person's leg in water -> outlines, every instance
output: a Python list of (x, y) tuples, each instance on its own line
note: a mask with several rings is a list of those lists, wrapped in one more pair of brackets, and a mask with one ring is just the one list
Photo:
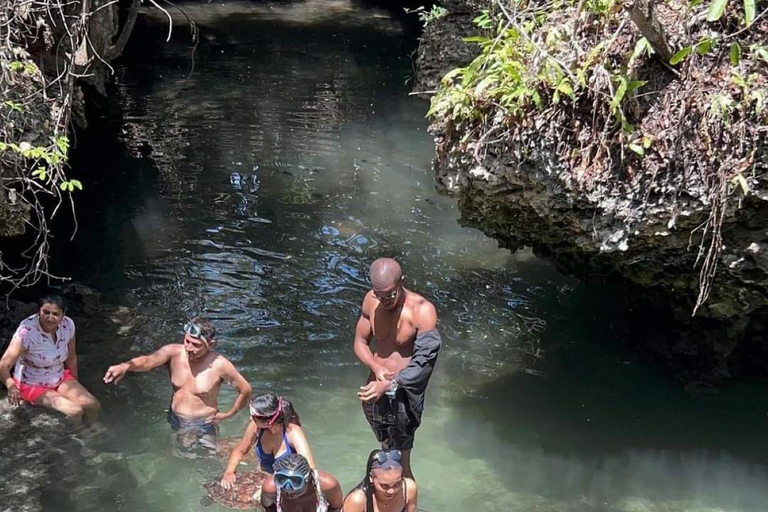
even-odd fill
[(82, 407), (84, 419), (88, 424), (92, 424), (95, 420), (101, 407), (99, 401), (83, 386), (76, 380), (66, 380), (55, 390), (61, 395), (72, 402)]
[(62, 413), (77, 427), (81, 426), (84, 410), (82, 406), (70, 400), (54, 390), (49, 390), (33, 401), (32, 404), (52, 409)]

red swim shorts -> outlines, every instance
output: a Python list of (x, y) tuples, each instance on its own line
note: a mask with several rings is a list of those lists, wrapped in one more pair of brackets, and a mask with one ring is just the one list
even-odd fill
[(34, 385), (29, 385), (22, 383), (15, 379), (14, 381), (20, 390), (22, 400), (23, 400), (32, 404), (45, 394), (47, 392), (51, 390), (57, 390), (63, 383), (71, 380), (75, 380), (70, 371), (65, 368), (62, 381), (55, 387), (49, 387)]

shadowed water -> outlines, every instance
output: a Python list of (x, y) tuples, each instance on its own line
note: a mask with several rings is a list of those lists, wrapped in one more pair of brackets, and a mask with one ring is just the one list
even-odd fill
[[(108, 433), (80, 443), (61, 433), (66, 465), (44, 462), (34, 490), (42, 508), (55, 511), (201, 511), (202, 482), (222, 472), (223, 462), (170, 459), (165, 411), (171, 395), (165, 370), (130, 376), (117, 387), (106, 388), (98, 379), (109, 364), (180, 339), (180, 327), (186, 318), (203, 313), (218, 325), (219, 350), (234, 362), (256, 390), (273, 389), (294, 400), (320, 466), (337, 476), (346, 492), (359, 481), (366, 456), (375, 445), (355, 394), (367, 375), (352, 353), (352, 336), (366, 282), (366, 266), (378, 256), (395, 256), (404, 264), (409, 286), (436, 303), (445, 340), (413, 456), (422, 508), (432, 511), (552, 511), (699, 512), (764, 510), (768, 486), (766, 443), (760, 438), (766, 427), (765, 385), (733, 385), (717, 396), (691, 396), (633, 358), (605, 325), (624, 322), (625, 313), (606, 294), (622, 292), (580, 285), (528, 253), (510, 254), (476, 231), (459, 227), (454, 200), (436, 195), (429, 166), (434, 147), (424, 117), (427, 103), (408, 96), (414, 34), (390, 13), (342, 1), (298, 3), (200, 3), (181, 6), (199, 28), (200, 43), (193, 45), (183, 17), (175, 10), (171, 43), (164, 43), (168, 28), (159, 11), (143, 11), (139, 33), (117, 71), (125, 122), (117, 147), (98, 129), (83, 135), (72, 173), (91, 171), (79, 214), (80, 232), (57, 263), (63, 271), (105, 292), (111, 300), (135, 307), (140, 323), (128, 336), (89, 346), (81, 363), (86, 382), (102, 401)], [(248, 419), (244, 412), (221, 427), (223, 436), (240, 436)], [(23, 455), (23, 436), (3, 446), (10, 466)], [(235, 393), (225, 388), (221, 402), (230, 404)]]

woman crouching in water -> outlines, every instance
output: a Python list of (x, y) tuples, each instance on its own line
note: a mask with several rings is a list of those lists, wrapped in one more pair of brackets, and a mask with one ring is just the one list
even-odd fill
[[(78, 382), (78, 364), (76, 350), (75, 325), (71, 318), (65, 316), (66, 306), (63, 298), (58, 295), (47, 295), (41, 299), (37, 313), (23, 320), (18, 327), (8, 347), (0, 360), (0, 379), (8, 388), (8, 399), (12, 405), (17, 405), (22, 401), (60, 411), (78, 425), (85, 414), (87, 420), (93, 420), (100, 408), (99, 401)], [(12, 378), (9, 369), (15, 365)]]
[(263, 393), (252, 397), (249, 406), (251, 419), (239, 444), (235, 447), (230, 455), (228, 464), (220, 483), (226, 489), (232, 488), (236, 480), (235, 472), (242, 458), (255, 446), (255, 454), (259, 461), (262, 470), (270, 474), (274, 473), (274, 464), (283, 458), (296, 453), (303, 455), (309, 462), (310, 466), (314, 468), (315, 463), (299, 418), (291, 402), (281, 396), (277, 396), (271, 393)]
[(261, 497), (261, 502), (265, 512), (340, 512), (343, 504), (343, 496), (340, 485), (336, 478), (325, 472), (312, 469), (306, 458), (298, 454), (292, 454), (275, 462), (274, 467), (275, 473), (263, 483)]
[(363, 480), (346, 496), (343, 507), (343, 512), (417, 512), (417, 489), (416, 482), (409, 478), (404, 478), (400, 451), (396, 450), (389, 451), (375, 450), (369, 456), (366, 467), (366, 474)]

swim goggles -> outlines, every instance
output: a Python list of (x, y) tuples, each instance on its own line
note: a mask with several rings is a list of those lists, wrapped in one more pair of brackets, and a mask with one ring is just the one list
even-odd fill
[(251, 414), (252, 418), (255, 420), (266, 422), (268, 425), (268, 427), (272, 427), (275, 423), (277, 419), (282, 411), (283, 400), (281, 395), (278, 399), (278, 407), (276, 411), (273, 415), (269, 416), (263, 416), (255, 414)]
[(386, 451), (380, 450), (373, 455), (373, 459), (371, 469), (390, 468), (395, 468), (402, 467), (401, 460), (402, 456), (400, 450), (392, 450), (388, 452)]
[(274, 482), (283, 491), (291, 493), (296, 493), (302, 490), (306, 486), (309, 473), (304, 474), (291, 470), (279, 470), (274, 475)]
[(192, 322), (190, 322), (184, 325), (184, 333), (195, 339), (199, 339), (203, 341), (208, 346), (208, 341), (202, 334), (202, 330), (200, 326)]

